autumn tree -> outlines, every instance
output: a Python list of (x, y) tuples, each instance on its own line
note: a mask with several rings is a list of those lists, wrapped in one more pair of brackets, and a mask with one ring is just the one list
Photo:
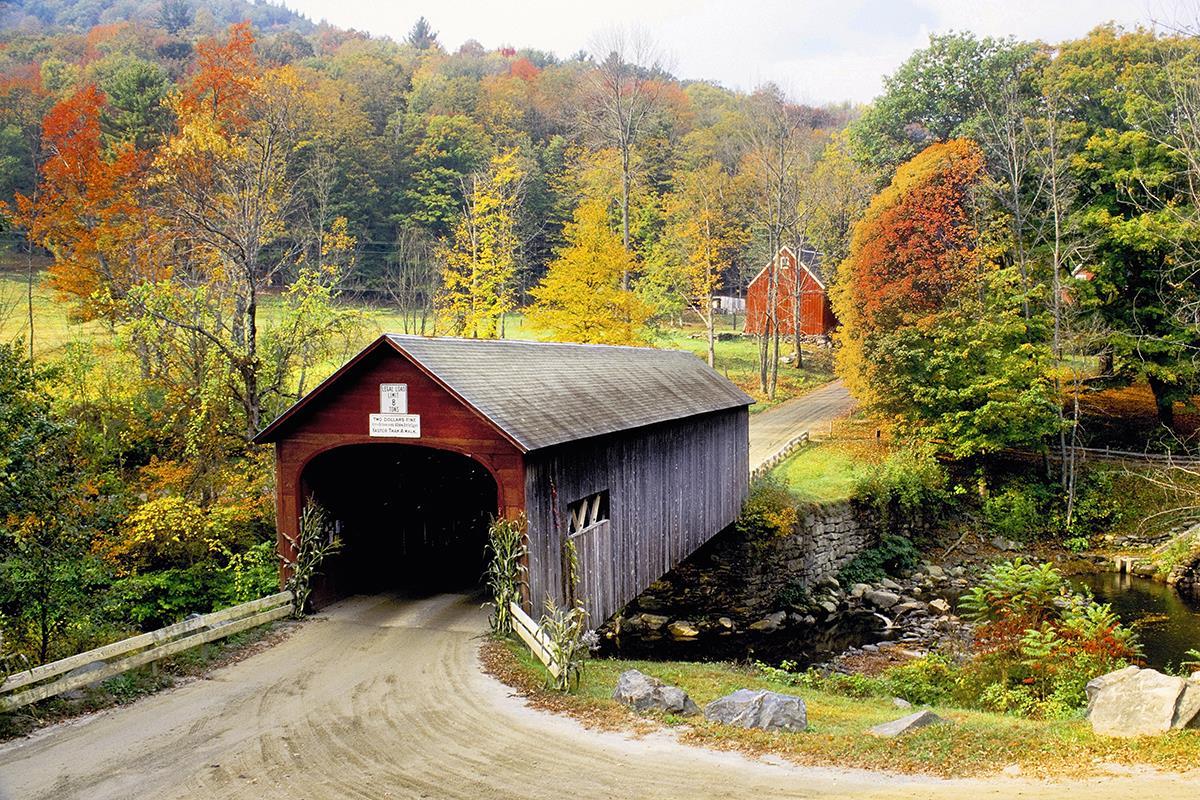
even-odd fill
[(504, 314), (515, 308), (515, 283), (519, 245), (517, 233), (517, 220), (524, 177), (516, 150), (508, 150), (492, 158), (488, 169), (471, 177), (462, 214), (451, 239), (441, 250), (441, 258), (444, 263), (440, 290), (436, 298), (437, 331), (453, 335), (475, 338), (496, 338), (504, 335)]
[(531, 291), (534, 301), (527, 309), (529, 320), (534, 326), (548, 330), (558, 341), (612, 344), (636, 344), (644, 341), (644, 326), (651, 312), (635, 293), (623, 287), (624, 276), (634, 271), (633, 257), (624, 248), (621, 237), (611, 229), (606, 204), (593, 200), (585, 200), (576, 208), (573, 221), (565, 227), (566, 245), (551, 264), (544, 279)]
[(676, 179), (676, 191), (666, 199), (666, 214), (669, 221), (664, 236), (666, 247), (672, 251), (672, 265), (676, 270), (678, 291), (688, 307), (705, 325), (709, 366), (715, 366), (715, 321), (714, 298), (739, 251), (744, 247), (746, 236), (735, 212), (732, 179), (719, 162), (711, 161), (679, 174)]
[[(619, 155), (621, 173), (620, 200), (622, 245), (626, 250), (630, 250), (630, 200), (633, 186), (634, 148), (641, 140), (652, 115), (657, 109), (666, 78), (661, 58), (652, 41), (640, 33), (629, 35), (622, 31), (615, 30), (596, 41), (594, 48), (595, 64), (587, 73), (584, 94), (579, 105), (581, 125), (603, 146), (613, 147)], [(630, 273), (622, 275), (622, 288), (630, 288)]]
[(152, 251), (153, 233), (149, 216), (139, 201), (146, 157), (127, 142), (107, 151), (102, 147), (100, 119), (107, 100), (95, 85), (87, 85), (53, 107), (43, 122), (43, 148), (45, 157), (35, 195), (16, 195), (16, 218), (34, 242), (48, 249), (56, 258), (49, 272), (55, 289), (77, 301), (77, 310), (86, 317), (104, 311), (104, 296), (121, 295), (137, 282), (158, 272)]
[(973, 142), (961, 139), (930, 146), (899, 168), (890, 186), (877, 195), (854, 231), (850, 255), (843, 264), (834, 302), (842, 324), (837, 365), (855, 395), (875, 412), (896, 420), (904, 430), (936, 442), (957, 457), (1038, 441), (1054, 430), (1056, 415), (1053, 396), (1042, 369), (1042, 354), (1030, 341), (1028, 325), (1021, 312), (1022, 294), (1011, 270), (997, 267), (983, 231), (977, 227), (974, 203), (984, 171), (983, 155)]
[(800, 221), (809, 212), (801, 203), (800, 188), (802, 176), (811, 168), (817, 141), (804, 109), (790, 103), (778, 87), (770, 84), (759, 89), (750, 100), (750, 109), (741, 132), (747, 146), (740, 173), (756, 251), (767, 263), (766, 318), (758, 343), (759, 389), (770, 399), (774, 398), (777, 386), (781, 335), (779, 322), (776, 318), (781, 285), (776, 255), (784, 244), (794, 244), (804, 235)]

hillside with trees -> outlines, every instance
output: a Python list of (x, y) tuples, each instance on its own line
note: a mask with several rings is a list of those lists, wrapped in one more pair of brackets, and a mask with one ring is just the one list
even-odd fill
[[(839, 320), (836, 365), (881, 430), (987, 482), (989, 459), (1011, 450), (1042, 455), (1050, 489), (1037, 495), (1058, 533), (1077, 532), (1074, 444), (1105, 443), (1088, 411), (1107, 390), (1153, 397), (1141, 448), (1184, 449), (1196, 427), (1197, 279), (1200, 50), (1191, 34), (1103, 27), (1065, 44), (937, 35), (887, 79), (884, 93), (867, 108), (805, 106), (771, 84), (746, 92), (676, 76), (652, 41), (615, 33), (572, 57), (516, 46), (489, 50), (473, 40), (450, 52), (424, 18), (400, 41), (308, 22), (279, 6), (238, 1), (8, 4), (0, 33), (0, 189), (7, 235), (5, 329), (19, 335), (0, 352), (0, 421), (7, 431), (0, 468), (0, 612), (8, 643), (38, 661), (266, 592), (276, 582), (269, 456), (249, 439), (371, 337), (374, 313), (402, 332), (479, 337), (529, 335), (571, 341), (657, 345), (684, 341), (766, 404), (816, 380), (801, 347), (775, 333), (719, 343), (713, 296), (739, 293), (780, 247), (819, 249)], [(45, 305), (71, 320), (70, 333), (47, 329)]]

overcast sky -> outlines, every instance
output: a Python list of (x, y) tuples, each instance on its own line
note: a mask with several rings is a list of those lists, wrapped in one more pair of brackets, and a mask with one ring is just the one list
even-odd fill
[(882, 76), (894, 70), (913, 50), (925, 45), (931, 33), (968, 29), (980, 35), (1011, 35), (1054, 42), (1083, 35), (1096, 25), (1110, 20), (1128, 26), (1154, 18), (1178, 17), (1189, 0), (791, 0), (509, 0), (440, 0), (431, 3), (402, 0), (287, 0), (288, 5), (314, 19), (401, 39), (419, 16), (427, 16), (444, 46), (452, 50), (470, 38), (490, 49), (506, 45), (544, 49), (564, 57), (589, 46), (596, 34), (620, 26), (642, 28), (671, 56), (679, 78), (716, 80), (729, 87), (747, 89), (766, 81), (776, 81), (797, 99), (812, 103), (870, 100), (880, 92)]

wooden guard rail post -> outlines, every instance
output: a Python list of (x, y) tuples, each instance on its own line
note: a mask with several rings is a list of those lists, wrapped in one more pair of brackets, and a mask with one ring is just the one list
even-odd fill
[(561, 675), (561, 668), (554, 655), (552, 644), (538, 623), (533, 620), (516, 602), (509, 602), (514, 621), (514, 629), (519, 636), (546, 667), (556, 679)]
[[(291, 612), (291, 592), (281, 592), (264, 598), (197, 617), (169, 626), (10, 675), (0, 686), (0, 712), (10, 711), (73, 689), (107, 679), (137, 667), (142, 666), (202, 644), (214, 641), (282, 618)], [(103, 668), (72, 676), (65, 674), (75, 669), (98, 661), (106, 662)]]

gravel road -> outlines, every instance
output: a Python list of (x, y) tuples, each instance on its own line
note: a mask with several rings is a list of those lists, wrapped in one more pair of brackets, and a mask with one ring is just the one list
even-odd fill
[(778, 451), (793, 437), (808, 430), (814, 438), (819, 438), (827, 432), (831, 421), (847, 414), (853, 409), (855, 402), (841, 380), (836, 380), (800, 397), (786, 401), (775, 407), (752, 416), (750, 422), (750, 467), (753, 469)]
[(131, 798), (268, 798), (315, 800), (351, 798), (553, 798), (757, 798), (1056, 798), (1191, 797), (1197, 779), (1146, 777), (1047, 786), (1023, 781), (944, 781), (768, 763), (678, 744), (665, 732), (638, 739), (586, 730), (572, 720), (530, 709), (480, 669), (477, 652), (486, 621), (476, 598), (444, 595), (415, 601), (383, 596), (351, 598), (331, 607), (282, 642), (200, 680), (0, 746), (0, 798), (7, 800), (111, 800)]

